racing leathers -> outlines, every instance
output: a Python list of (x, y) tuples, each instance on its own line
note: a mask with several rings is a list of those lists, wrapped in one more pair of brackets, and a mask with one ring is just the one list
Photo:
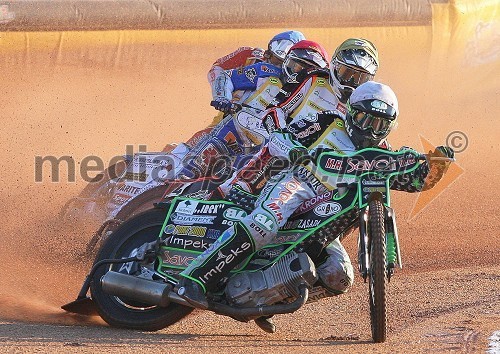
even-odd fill
[(265, 50), (260, 48), (246, 47), (240, 47), (235, 51), (216, 60), (209, 71), (207, 76), (212, 92), (212, 96), (214, 97), (218, 96), (220, 92), (224, 90), (227, 83), (227, 76), (224, 71), (229, 70), (238, 69), (260, 62), (264, 61), (264, 56)]
[[(330, 83), (328, 70), (314, 68), (299, 72), (294, 78), (293, 82), (286, 83), (271, 103), (263, 117), (263, 124), (269, 132), (273, 132), (284, 129), (292, 134), (299, 146), (311, 147), (323, 134), (332, 123), (331, 116), (317, 114), (322, 111), (336, 110), (337, 114), (343, 118), (346, 111), (345, 103), (339, 100), (340, 95)], [(272, 133), (269, 141), (247, 165), (233, 175), (229, 180), (222, 184), (212, 198), (216, 199), (225, 196), (229, 200), (252, 209), (255, 201), (254, 196), (258, 195), (264, 186), (271, 178), (289, 165), (289, 151), (294, 148), (294, 142), (287, 139), (287, 134)], [(343, 293), (352, 285), (354, 278), (354, 272), (348, 255), (338, 238), (325, 248), (326, 257), (318, 271), (324, 283), (328, 283), (331, 293)], [(340, 139), (337, 143), (341, 148), (349, 150), (355, 147)]]
[[(322, 134), (321, 122), (317, 122), (317, 114), (322, 111), (336, 110), (345, 115), (345, 103), (339, 100), (339, 96), (329, 82), (329, 71), (322, 69), (312, 69), (299, 72), (292, 83), (286, 83), (273, 100), (263, 116), (262, 122), (267, 131), (271, 132), (281, 129), (286, 129), (293, 134), (296, 140), (303, 146), (308, 147)], [(237, 185), (246, 192), (257, 195), (269, 178), (287, 166), (287, 156), (279, 153), (280, 136), (275, 136), (273, 140), (258, 153), (244, 168), (240, 170), (231, 178), (219, 187), (219, 194), (226, 196), (233, 185)], [(274, 149), (273, 154), (268, 150)]]

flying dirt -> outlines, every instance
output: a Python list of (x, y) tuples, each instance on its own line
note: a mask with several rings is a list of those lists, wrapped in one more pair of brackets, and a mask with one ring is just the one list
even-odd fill
[[(360, 276), (351, 293), (328, 300), (331, 306), (307, 307), (294, 314), (278, 318), (279, 333), (274, 337), (264, 334), (250, 324), (197, 313), (173, 327), (148, 335), (111, 329), (99, 318), (70, 315), (59, 306), (75, 299), (91, 263), (80, 255), (99, 224), (62, 225), (56, 216), (66, 201), (79, 193), (92, 177), (128, 148), (159, 152), (167, 143), (184, 141), (210, 123), (216, 112), (210, 105), (211, 95), (205, 76), (213, 61), (242, 45), (265, 47), (269, 38), (278, 32), (293, 27), (324, 46), (332, 55), (337, 45), (350, 36), (368, 38), (378, 47), (381, 65), (376, 79), (391, 86), (398, 96), (401, 114), (398, 129), (390, 136), (392, 147), (410, 146), (425, 152), (432, 146), (447, 144), (456, 150), (457, 161), (435, 192), (422, 196), (394, 193), (405, 265), (393, 285), (389, 321), (392, 340), (381, 351), (401, 351), (398, 342), (408, 349), (424, 352), (436, 343), (441, 349), (464, 348), (469, 352), (485, 352), (492, 332), (500, 330), (500, 273), (499, 240), (500, 220), (497, 210), (500, 155), (496, 144), (500, 123), (496, 116), (500, 109), (498, 74), (500, 70), (499, 5), (489, 1), (433, 3), (429, 19), (420, 23), (320, 28), (304, 23), (273, 28), (175, 29), (87, 31), (0, 31), (1, 102), (2, 112), (0, 138), (2, 142), (0, 192), (0, 256), (4, 265), (0, 278), (0, 351), (35, 350), (48, 342), (55, 352), (74, 342), (91, 349), (119, 346), (123, 351), (164, 345), (198, 351), (206, 347), (223, 352), (255, 344), (261, 350), (288, 351), (310, 345), (315, 352), (368, 350), (370, 333), (366, 312), (366, 294)], [(355, 252), (355, 237), (345, 240), (349, 252)], [(39, 340), (32, 341), (24, 332), (31, 327)], [(304, 316), (303, 322), (287, 320), (291, 316)]]

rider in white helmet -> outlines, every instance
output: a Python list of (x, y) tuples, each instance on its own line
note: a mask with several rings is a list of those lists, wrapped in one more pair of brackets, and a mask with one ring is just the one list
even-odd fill
[[(229, 228), (204, 252), (197, 257), (185, 270), (180, 273), (182, 277), (177, 287), (179, 295), (198, 308), (208, 308), (208, 303), (204, 293), (218, 289), (220, 281), (228, 275), (231, 269), (243, 261), (253, 253), (273, 241), (279, 228), (284, 226), (291, 215), (306, 201), (323, 194), (336, 191), (338, 179), (329, 177), (313, 164), (299, 165), (292, 163), (290, 167), (281, 171), (276, 177), (268, 181), (248, 215)], [(368, 81), (355, 89), (347, 103), (347, 115), (346, 124), (337, 110), (321, 113), (317, 117), (318, 121), (331, 117), (331, 130), (327, 128), (322, 136), (313, 145), (308, 147), (310, 158), (318, 151), (332, 150), (338, 153), (351, 153), (365, 147), (379, 147), (396, 125), (399, 111), (396, 95), (387, 85), (372, 81)], [(450, 162), (437, 162), (440, 168), (434, 169), (431, 165), (435, 163), (422, 163), (418, 168), (391, 181), (391, 189), (409, 192), (418, 192), (432, 187), (443, 175)], [(348, 259), (339, 258), (343, 263), (327, 257), (326, 262), (319, 265), (318, 270), (320, 280), (326, 288), (340, 286), (338, 294), (344, 292), (343, 284), (331, 283), (328, 274), (322, 278), (320, 270), (341, 271), (347, 265)], [(348, 230), (359, 218), (355, 212), (345, 214), (339, 217), (331, 234), (335, 237)], [(435, 150), (443, 156), (454, 157), (454, 151), (446, 147), (439, 147)], [(232, 254), (229, 261), (220, 262), (221, 255)], [(324, 243), (330, 241), (325, 238)], [(269, 328), (274, 331), (270, 323)]]

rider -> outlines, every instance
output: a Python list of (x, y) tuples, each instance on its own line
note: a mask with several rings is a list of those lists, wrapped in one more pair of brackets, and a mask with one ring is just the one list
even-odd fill
[[(224, 113), (228, 113), (231, 109), (231, 100), (239, 98), (233, 96), (233, 91), (227, 71), (238, 69), (257, 63), (262, 62), (268, 63), (280, 67), (288, 50), (292, 45), (305, 38), (301, 32), (293, 30), (289, 30), (277, 34), (270, 39), (266, 50), (260, 48), (248, 47), (241, 47), (234, 51), (216, 60), (212, 65), (207, 75), (212, 94), (212, 100), (218, 102), (215, 108)], [(193, 147), (200, 139), (211, 131), (223, 118), (223, 114), (217, 114), (207, 128), (201, 130), (194, 134), (186, 143), (188, 146)]]
[[(230, 101), (233, 100), (233, 90), (227, 70), (239, 69), (260, 62), (265, 62), (280, 67), (285, 59), (285, 55), (293, 45), (300, 41), (305, 39), (304, 35), (299, 31), (291, 30), (277, 34), (269, 41), (267, 51), (259, 48), (245, 47), (239, 48), (235, 51), (217, 60), (213, 65), (208, 74), (208, 80), (211, 87), (213, 100), (217, 102), (215, 108), (227, 114), (231, 109), (231, 105)], [(214, 121), (212, 125), (218, 124), (218, 121)]]
[[(326, 52), (320, 44), (310, 41), (301, 41), (292, 47), (283, 66), (284, 78), (284, 86), (272, 102), (262, 121), (269, 132), (287, 126), (290, 132), (298, 134), (297, 138), (301, 144), (307, 147), (323, 133), (322, 123), (315, 120), (318, 112), (330, 110), (337, 110), (344, 115), (346, 110), (345, 105), (350, 94), (357, 86), (373, 78), (379, 66), (377, 49), (370, 41), (360, 38), (351, 38), (346, 40), (335, 50), (328, 69)], [(283, 162), (276, 157), (272, 157), (267, 149), (263, 149), (250, 163), (233, 177), (221, 185), (214, 198), (226, 196), (235, 183), (246, 192), (257, 195), (268, 179), (283, 167)], [(307, 70), (300, 70), (304, 65)], [(297, 63), (303, 64), (297, 67)]]
[[(292, 47), (283, 66), (285, 83), (266, 113), (263, 120), (269, 132), (286, 127), (294, 136), (302, 146), (311, 147), (331, 126), (333, 119), (331, 115), (318, 115), (319, 111), (336, 110), (338, 115), (343, 118), (346, 111), (346, 101), (354, 89), (364, 82), (373, 79), (379, 65), (377, 48), (370, 41), (360, 38), (351, 38), (344, 41), (335, 51), (332, 57), (329, 70), (326, 68), (327, 56), (326, 52), (319, 44), (309, 41), (302, 41)], [(276, 147), (291, 142), (292, 140), (281, 141), (276, 133), (271, 142), (260, 151), (255, 158), (212, 194), (211, 199), (226, 199), (253, 210), (256, 197), (269, 179), (287, 165), (286, 156), (280, 156)], [(317, 271), (324, 286), (328, 291), (325, 296), (344, 293), (352, 286), (354, 279), (354, 272), (350, 259), (338, 237), (322, 251), (322, 261)], [(345, 132), (339, 132), (335, 139), (330, 140), (328, 147), (338, 150), (346, 149)], [(339, 118), (332, 127), (344, 123)], [(268, 322), (266, 328), (274, 327)], [(263, 323), (258, 323), (261, 328), (265, 328)], [(385, 140), (380, 143), (386, 147)], [(304, 66), (306, 70), (299, 70)], [(295, 149), (300, 153), (300, 148)]]
[[(217, 289), (219, 283), (229, 272), (233, 268), (254, 252), (272, 241), (278, 230), (303, 202), (325, 192), (336, 189), (336, 185), (328, 183), (322, 176), (320, 171), (309, 164), (302, 168), (291, 161), (292, 167), (283, 171), (266, 184), (252, 212), (239, 222), (229, 228), (204, 252), (193, 261), (181, 274), (181, 279), (178, 285), (178, 293), (195, 307), (204, 308), (208, 306), (204, 291)], [(330, 130), (309, 149), (312, 157), (317, 149), (332, 149), (338, 152), (351, 152), (367, 147), (378, 147), (396, 125), (399, 110), (397, 99), (393, 91), (386, 85), (372, 81), (368, 81), (357, 88), (348, 99), (346, 116), (343, 120), (338, 111), (330, 111), (318, 115), (318, 119), (331, 118)], [(409, 192), (416, 192), (431, 188), (442, 176), (450, 162), (424, 162), (415, 170), (391, 182), (391, 188)], [(453, 150), (446, 147), (438, 147), (435, 152), (448, 157), (453, 157)], [(352, 225), (357, 219), (357, 215), (342, 216), (353, 220), (339, 220), (339, 224)], [(278, 131), (272, 135), (288, 135), (287, 139), (295, 139), (290, 133)], [(221, 262), (217, 255), (232, 255)], [(439, 167), (433, 169), (435, 163)], [(295, 146), (301, 146), (296, 141)]]
[[(303, 33), (296, 31), (286, 31), (274, 36), (269, 43), (268, 48), (263, 55), (264, 60), (251, 65), (226, 70), (222, 70), (220, 65), (214, 65), (210, 72), (215, 76), (212, 83), (213, 103), (214, 107), (225, 114), (230, 113), (234, 108), (234, 103), (243, 103), (256, 109), (254, 113), (263, 111), (281, 87), (281, 63), (284, 51), (288, 50), (293, 44), (304, 38)], [(213, 160), (218, 158), (217, 154), (207, 161), (202, 161), (203, 152), (208, 145), (215, 143), (222, 150), (228, 150), (221, 153), (223, 154), (227, 152), (230, 156), (234, 155), (230, 146), (235, 147), (235, 142), (245, 145), (258, 145), (262, 143), (262, 137), (258, 134), (254, 134), (250, 129), (240, 126), (230, 118), (220, 124), (220, 118), (216, 118), (210, 127), (203, 131), (205, 138), (197, 137), (197, 144), (188, 155), (199, 157), (195, 167), (202, 170)], [(221, 58), (216, 62), (228, 68), (229, 64), (238, 65), (238, 60), (225, 60)], [(211, 133), (215, 121), (219, 124), (216, 129)], [(241, 61), (243, 51), (235, 56)], [(192, 166), (188, 165), (183, 171), (187, 172)], [(230, 54), (223, 58), (231, 58)], [(233, 134), (225, 135), (228, 131)], [(221, 113), (221, 117), (226, 116)], [(190, 160), (189, 156), (185, 159)], [(177, 176), (177, 172), (173, 175)]]

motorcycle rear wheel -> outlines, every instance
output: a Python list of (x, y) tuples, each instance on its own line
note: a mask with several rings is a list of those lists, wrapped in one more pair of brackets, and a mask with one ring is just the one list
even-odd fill
[[(100, 279), (109, 270), (131, 274), (135, 274), (133, 267), (122, 264), (102, 266), (98, 269), (91, 280), (90, 289), (92, 299), (96, 305), (99, 314), (110, 326), (147, 331), (154, 331), (159, 330), (175, 323), (192, 312), (193, 308), (172, 303), (165, 307), (154, 306), (107, 294), (102, 290)], [(158, 237), (166, 215), (166, 210), (156, 208), (144, 212), (133, 217), (122, 224), (106, 239), (95, 260), (97, 262), (104, 259), (133, 257), (134, 250), (145, 243), (154, 241)]]
[(372, 200), (369, 205), (368, 233), (369, 239), (369, 260), (370, 267), (368, 276), (369, 280), (369, 292), (370, 314), (372, 336), (374, 343), (381, 343), (386, 340), (387, 330), (386, 291), (387, 293), (386, 252), (385, 226), (384, 205), (378, 200)]

